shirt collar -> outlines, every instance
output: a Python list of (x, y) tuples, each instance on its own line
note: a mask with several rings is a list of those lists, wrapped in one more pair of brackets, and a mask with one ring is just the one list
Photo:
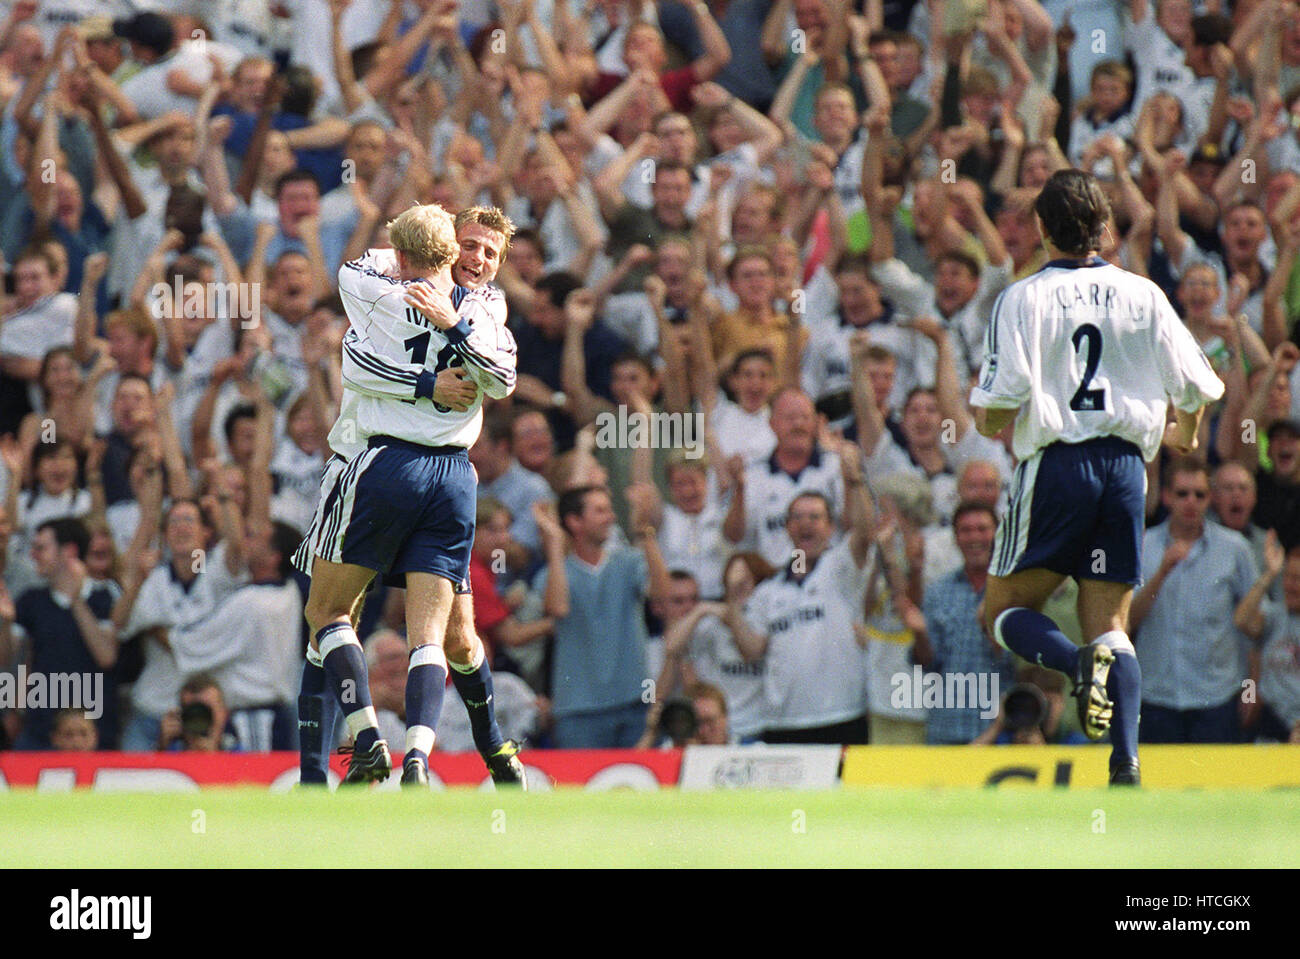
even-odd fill
[[(822, 452), (819, 445), (815, 443), (814, 444), (808, 464), (791, 478), (797, 480), (805, 470), (811, 468), (820, 468), (822, 464)], [(783, 472), (777, 461), (775, 450), (768, 458), (768, 463), (770, 474), (775, 475)]]
[(172, 583), (179, 586), (184, 593), (188, 595), (199, 578), (197, 575), (187, 583), (178, 576), (173, 563), (169, 562), (165, 564)]
[[(894, 319), (895, 311), (891, 302), (882, 298), (882, 312), (879, 317), (868, 322), (867, 326), (892, 323)], [(837, 315), (839, 319), (841, 328), (855, 328), (847, 319), (842, 309), (837, 309)]]
[(1048, 261), (1039, 271), (1055, 268), (1066, 269), (1075, 269), (1101, 267), (1109, 265), (1108, 261), (1099, 256), (1084, 258), (1065, 258)]

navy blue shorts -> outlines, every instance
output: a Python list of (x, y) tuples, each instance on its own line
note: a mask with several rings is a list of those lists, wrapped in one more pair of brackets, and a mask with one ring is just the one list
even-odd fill
[(994, 543), (990, 574), (1004, 577), (1023, 570), (1041, 568), (1079, 579), (1092, 579), (1137, 585), (1141, 583), (1140, 557), (1145, 524), (1146, 469), (1140, 449), (1130, 441), (1107, 436), (1076, 444), (1054, 443), (1019, 465), (1013, 476), (1008, 510), (1002, 519)]
[(368, 448), (348, 462), (332, 460), (327, 467), (317, 517), (300, 553), (315, 555), (332, 562), (352, 564), (377, 571), (388, 585), (404, 586), (406, 572), (432, 573), (453, 581), (457, 593), (468, 593), (470, 552), (475, 530), (477, 476), (464, 447), (425, 447), (389, 437), (371, 437)]

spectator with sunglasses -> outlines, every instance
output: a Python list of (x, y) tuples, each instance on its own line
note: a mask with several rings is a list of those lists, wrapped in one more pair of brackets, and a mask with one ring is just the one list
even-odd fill
[(1142, 572), (1145, 585), (1134, 596), (1130, 615), (1135, 647), (1144, 678), (1139, 737), (1141, 743), (1227, 743), (1239, 741), (1257, 718), (1255, 696), (1243, 696), (1244, 680), (1258, 680), (1259, 656), (1247, 637), (1234, 624), (1234, 611), (1256, 581), (1259, 571), (1248, 541), (1239, 533), (1206, 519), (1211, 494), (1207, 467), (1196, 459), (1179, 459), (1165, 469), (1162, 499), (1170, 517), (1144, 534)]

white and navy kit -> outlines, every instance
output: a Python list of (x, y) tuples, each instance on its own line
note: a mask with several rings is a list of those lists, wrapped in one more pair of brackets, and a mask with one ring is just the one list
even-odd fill
[(479, 436), (482, 420), (482, 396), (466, 411), (460, 413), (431, 400), (438, 372), (452, 366), (463, 366), (483, 393), (498, 399), (507, 396), (515, 386), (516, 346), (505, 325), (506, 305), (500, 290), (453, 288), (451, 299), (461, 321), (448, 331), (438, 330), (404, 300), (410, 282), (396, 279), (396, 254), (389, 250), (375, 250), (339, 269), (340, 291), (351, 326), (343, 342), (344, 397), (339, 417), (328, 438), (335, 455), (327, 463), (313, 525), (293, 561), (309, 573), (313, 556), (376, 570), (390, 583), (402, 586), (407, 572), (430, 572), (452, 580), (460, 591), (468, 591), (469, 550), (473, 539), (477, 481), (466, 451)]
[(366, 446), (368, 436), (387, 435), (421, 445), (470, 447), (478, 438), (482, 420), (482, 396), (465, 412), (457, 412), (431, 400), (436, 375), (451, 366), (463, 366), (485, 395), (500, 399), (512, 393), (516, 378), (516, 346), (505, 324), (506, 306), (502, 291), (490, 287), (472, 291), (455, 286), (450, 297), (462, 321), (447, 331), (439, 330), (404, 300), (409, 283), (394, 278), (398, 267), (392, 250), (370, 250), (362, 259), (345, 264), (339, 271), (339, 290), (351, 325), (343, 344), (342, 372), (345, 390), (343, 410), (328, 439), (332, 450), (349, 459)]
[(270, 466), (274, 490), (271, 502), (271, 517), (286, 523), (301, 532), (308, 530), (315, 512), (316, 502), (326, 456), (322, 451), (307, 453), (285, 435), (276, 447)]
[[(31, 359), (42, 359), (52, 349), (73, 345), (77, 299), (72, 293), (58, 292), (44, 297), (27, 307), (12, 313), (0, 327), (0, 355)], [(38, 382), (32, 381), (28, 386), (28, 397), (33, 410), (40, 412), (45, 410), (43, 393)]]
[(296, 716), (292, 708), (301, 672), (302, 650), (297, 631), (285, 629), (285, 624), (301, 622), (303, 608), (301, 592), (293, 582), (248, 582), (226, 596), (213, 615), (187, 628), (174, 628), (168, 638), (179, 674), (210, 673), (220, 685), (240, 747), (246, 751), (293, 749)]
[(767, 721), (764, 686), (765, 660), (747, 661), (741, 653), (729, 628), (717, 617), (705, 616), (699, 622), (692, 636), (690, 647), (690, 660), (700, 681), (716, 686), (724, 693), (727, 704), (728, 724), (733, 735), (743, 742), (756, 740), (764, 730)]
[[(143, 632), (161, 629), (171, 632), (192, 631), (215, 618), (220, 606), (246, 579), (246, 573), (231, 574), (226, 564), (226, 545), (223, 541), (207, 554), (197, 577), (186, 584), (175, 573), (170, 562), (154, 568), (144, 580), (128, 621), (119, 635), (123, 641)], [(135, 712), (157, 718), (175, 706), (184, 678), (171, 647), (148, 637), (144, 644), (144, 669), (132, 687), (132, 704)]]
[(663, 506), (663, 518), (658, 534), (658, 542), (664, 555), (670, 557), (674, 568), (687, 571), (695, 577), (701, 597), (707, 600), (721, 599), (724, 593), (722, 577), (724, 567), (731, 548), (722, 531), (726, 510), (719, 504), (708, 504), (697, 514), (688, 514), (671, 503)]
[(766, 729), (796, 729), (827, 726), (852, 720), (867, 713), (868, 701), (865, 653), (856, 640), (853, 623), (860, 620), (873, 562), (856, 566), (847, 537), (823, 553), (801, 579), (792, 574), (792, 563), (787, 562), (785, 570), (759, 584), (747, 603), (744, 616), (752, 629), (768, 637), (764, 675)]
[(789, 507), (796, 496), (805, 493), (822, 493), (831, 503), (833, 519), (842, 514), (844, 495), (840, 462), (837, 454), (815, 446), (809, 462), (797, 475), (789, 475), (776, 464), (775, 455), (748, 466), (745, 479), (744, 504), (746, 525), (742, 548), (756, 550), (770, 563), (779, 568), (789, 563), (793, 547), (785, 526)]
[(1158, 23), (1153, 3), (1142, 21), (1130, 22), (1125, 29), (1125, 47), (1134, 54), (1136, 94), (1132, 108), (1134, 115), (1139, 113), (1142, 105), (1154, 94), (1162, 90), (1177, 93), (1195, 80), (1195, 72), (1187, 65), (1185, 51), (1176, 44)]
[(997, 300), (986, 338), (986, 355), (970, 402), (977, 407), (1020, 410), (1015, 422), (1014, 451), (1020, 461), (1011, 484), (1010, 503), (998, 530), (990, 572), (1000, 577), (1027, 568), (1046, 568), (1072, 577), (1141, 583), (1139, 558), (1143, 533), (1146, 477), (1143, 461), (1153, 461), (1163, 438), (1168, 402), (1189, 414), (1222, 396), (1225, 389), (1196, 341), (1155, 283), (1097, 259), (1049, 261), (1039, 272), (1009, 287)]

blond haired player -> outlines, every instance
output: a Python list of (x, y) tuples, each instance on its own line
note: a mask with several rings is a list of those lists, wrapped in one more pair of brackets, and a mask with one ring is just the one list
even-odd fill
[(468, 556), (473, 537), (476, 481), (466, 453), (482, 426), (482, 394), (500, 398), (512, 392), (515, 382), (515, 345), (504, 323), (504, 305), (497, 291), (469, 291), (454, 284), (450, 269), (461, 253), (451, 215), (435, 204), (410, 208), (388, 225), (393, 250), (372, 250), (339, 270), (339, 289), (351, 325), (344, 341), (344, 401), (329, 441), (335, 455), (327, 466), (316, 517), (296, 561), (311, 568), (312, 582), (306, 613), (326, 676), (342, 708), (355, 743), (345, 782), (385, 779), (392, 767), (387, 744), (378, 737), (374, 711), (369, 701), (365, 662), (351, 619), (367, 586), (376, 573), (407, 588), (408, 642), (412, 649), (407, 682), (407, 737), (404, 782), (424, 782), (447, 670), (444, 648), (456, 592), (468, 593)]

